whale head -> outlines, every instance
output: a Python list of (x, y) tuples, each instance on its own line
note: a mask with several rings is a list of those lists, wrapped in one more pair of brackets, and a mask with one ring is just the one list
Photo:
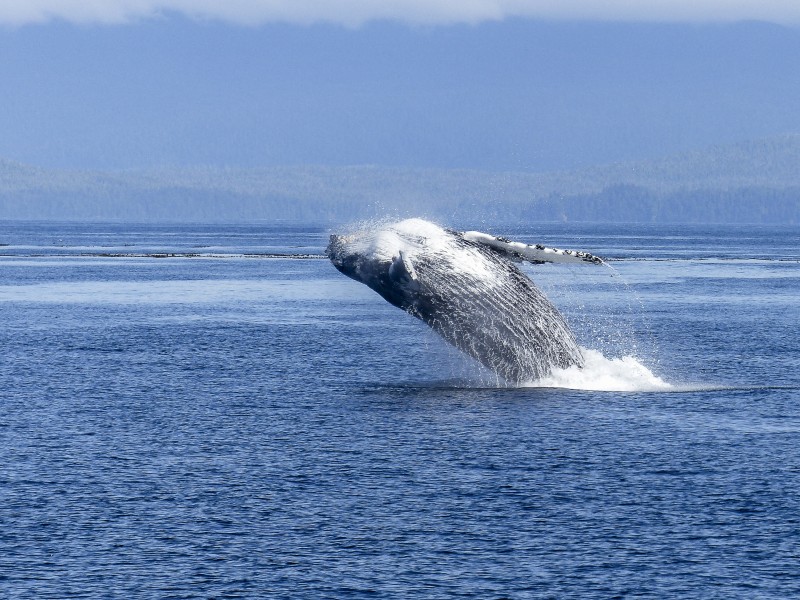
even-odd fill
[(415, 304), (420, 288), (420, 281), (414, 263), (414, 258), (424, 252), (437, 238), (447, 234), (444, 229), (419, 219), (410, 219), (382, 228), (367, 229), (344, 235), (331, 235), (326, 253), (334, 266), (345, 275), (368, 286), (393, 305), (407, 310)]

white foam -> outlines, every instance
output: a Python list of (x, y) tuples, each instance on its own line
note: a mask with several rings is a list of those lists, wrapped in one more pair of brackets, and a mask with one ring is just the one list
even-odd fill
[(453, 243), (454, 235), (438, 225), (418, 218), (412, 218), (389, 224), (379, 223), (362, 224), (363, 229), (348, 236), (343, 236), (342, 241), (349, 243), (352, 251), (375, 260), (390, 261), (402, 253), (407, 264), (413, 265), (418, 258), (426, 256), (435, 256), (436, 261), (443, 266), (442, 271), (448, 270), (468, 273), (488, 283), (496, 281), (495, 266), (477, 249), (457, 246)]
[(620, 358), (607, 358), (599, 351), (581, 348), (586, 363), (582, 369), (575, 366), (564, 369), (555, 369), (549, 376), (534, 382), (527, 383), (522, 387), (542, 387), (600, 391), (649, 392), (660, 391), (675, 391), (675, 387), (657, 376), (633, 356), (627, 356)]

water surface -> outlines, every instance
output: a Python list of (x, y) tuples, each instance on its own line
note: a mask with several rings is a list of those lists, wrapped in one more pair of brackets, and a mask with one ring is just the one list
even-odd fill
[(444, 346), (422, 323), (402, 313), (319, 258), (329, 233), (315, 228), (82, 225), (7, 223), (0, 226), (0, 374), (0, 596), (12, 598), (442, 598), (666, 597), (785, 598), (800, 594), (800, 351), (796, 342), (800, 291), (800, 231), (796, 228), (533, 225), (497, 234), (609, 256), (613, 268), (533, 266), (526, 270), (564, 310), (583, 345), (613, 362), (631, 354), (672, 390), (619, 392), (541, 387), (498, 389), (477, 368)]

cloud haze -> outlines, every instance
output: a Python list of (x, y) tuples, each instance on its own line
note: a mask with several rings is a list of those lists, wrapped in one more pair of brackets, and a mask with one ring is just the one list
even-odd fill
[(192, 18), (218, 20), (248, 25), (256, 25), (273, 22), (304, 24), (324, 22), (353, 26), (376, 20), (391, 20), (416, 24), (478, 23), (515, 17), (592, 20), (689, 22), (724, 22), (752, 20), (794, 25), (800, 24), (800, 2), (780, 0), (206, 0), (0, 0), (0, 24), (20, 25), (58, 20), (80, 23), (124, 23), (171, 14), (182, 14)]

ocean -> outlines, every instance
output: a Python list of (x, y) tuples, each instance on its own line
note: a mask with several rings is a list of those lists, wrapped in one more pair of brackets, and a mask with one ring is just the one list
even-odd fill
[(0, 597), (12, 599), (117, 598), (787, 598), (800, 596), (800, 227), (536, 224), (489, 228), (491, 232), (527, 242), (587, 251), (606, 258), (609, 265), (542, 265), (523, 268), (566, 315), (587, 356), (587, 366), (519, 387), (504, 387), (417, 321), (341, 274), (322, 256), (330, 231), (316, 227), (259, 225), (142, 225), (3, 222), (0, 233)]

